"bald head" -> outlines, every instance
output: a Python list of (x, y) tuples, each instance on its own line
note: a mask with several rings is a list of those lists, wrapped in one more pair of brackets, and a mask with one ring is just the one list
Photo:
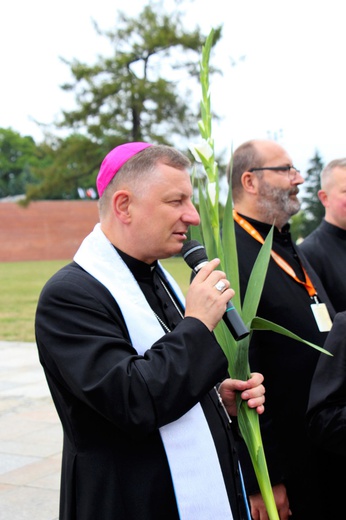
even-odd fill
[(321, 188), (318, 193), (318, 197), (325, 208), (325, 220), (329, 223), (334, 225), (342, 229), (346, 229), (346, 157), (329, 162), (321, 172)]
[[(233, 154), (232, 159), (227, 168), (227, 173), (228, 181), (232, 183), (232, 188), (233, 200), (235, 201), (239, 200), (243, 192), (242, 177), (243, 173), (252, 169), (253, 168), (260, 168), (266, 165), (266, 161), (280, 157), (285, 157), (286, 162), (291, 160), (281, 145), (274, 141), (257, 139), (259, 140), (249, 140), (238, 147)], [(258, 172), (259, 177), (261, 177), (262, 173)]]
[(342, 158), (340, 159), (336, 159), (329, 162), (322, 170), (320, 179), (321, 181), (321, 190), (328, 190), (329, 186), (334, 184), (335, 180), (334, 179), (335, 175), (332, 175), (336, 169), (342, 169), (346, 174), (346, 158)]

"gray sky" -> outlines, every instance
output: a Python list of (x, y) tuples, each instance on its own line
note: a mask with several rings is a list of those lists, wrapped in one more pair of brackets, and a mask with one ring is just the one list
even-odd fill
[[(223, 24), (223, 40), (216, 47), (211, 63), (223, 68), (223, 76), (213, 80), (211, 91), (212, 108), (223, 117), (222, 122), (213, 125), (216, 151), (225, 151), (228, 157), (232, 148), (251, 138), (277, 138), (290, 154), (296, 167), (304, 170), (317, 148), (325, 162), (346, 155), (345, 134), (345, 63), (346, 45), (343, 1), (337, 0), (322, 1), (318, 0), (236, 0), (196, 0), (187, 6), (186, 28), (199, 24), (206, 34), (218, 24)], [(127, 4), (118, 0), (62, 0), (53, 3), (46, 0), (12, 0), (3, 7), (0, 19), (1, 72), (0, 127), (7, 127), (40, 140), (42, 135), (34, 120), (49, 124), (62, 110), (74, 108), (73, 95), (63, 92), (59, 86), (70, 78), (69, 68), (60, 61), (59, 56), (69, 59), (76, 58), (92, 64), (98, 54), (105, 55), (110, 52), (108, 40), (97, 35), (91, 23), (94, 18), (102, 30), (114, 28), (117, 11), (125, 6), (130, 14), (136, 14), (146, 2), (142, 0), (129, 0)], [(170, 6), (173, 2), (165, 0), (165, 5)]]

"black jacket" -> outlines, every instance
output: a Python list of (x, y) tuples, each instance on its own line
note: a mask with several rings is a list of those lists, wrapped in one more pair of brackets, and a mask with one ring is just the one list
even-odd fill
[(332, 329), (328, 336), (325, 347), (334, 357), (320, 356), (312, 381), (308, 406), (307, 418), (308, 432), (313, 442), (319, 451), (326, 452), (329, 461), (324, 480), (324, 494), (331, 497), (326, 518), (342, 518), (344, 509), (345, 478), (346, 450), (346, 311), (335, 315)]
[(36, 335), (40, 358), (64, 432), (60, 512), (60, 520), (179, 520), (169, 467), (159, 432), (161, 426), (175, 420), (200, 401), (214, 438), (235, 520), (246, 518), (242, 502), (237, 458), (231, 432), (212, 387), (224, 378), (227, 370), (227, 360), (212, 334), (199, 320), (188, 318), (182, 320), (172, 332), (165, 335), (143, 356), (138, 355), (132, 345), (119, 307), (107, 289), (75, 263), (70, 263), (48, 281), (40, 296), (36, 316)]
[(321, 356), (318, 362), (312, 381), (307, 415), (309, 434), (316, 444), (328, 450), (341, 456), (345, 462), (346, 452), (346, 311), (336, 314), (332, 329), (328, 336), (325, 347), (333, 356), (332, 358), (325, 356)]

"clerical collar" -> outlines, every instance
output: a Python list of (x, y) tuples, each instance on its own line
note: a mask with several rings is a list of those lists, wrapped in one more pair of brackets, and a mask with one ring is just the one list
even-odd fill
[(346, 239), (346, 230), (328, 222), (324, 219), (323, 219), (321, 223), (322, 228), (323, 228), (329, 233), (335, 236), (344, 240)]
[(137, 281), (148, 279), (152, 279), (152, 273), (153, 269), (155, 269), (157, 265), (157, 261), (153, 262), (152, 264), (148, 264), (132, 257), (114, 246), (116, 250), (122, 259), (126, 264), (134, 276)]

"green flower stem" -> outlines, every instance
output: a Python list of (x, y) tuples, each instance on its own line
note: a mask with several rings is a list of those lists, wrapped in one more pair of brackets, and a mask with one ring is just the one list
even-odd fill
[[(207, 178), (197, 178), (201, 223), (199, 227), (191, 230), (192, 238), (203, 241), (209, 258), (220, 257), (222, 269), (226, 272), (236, 293), (232, 301), (250, 331), (250, 335), (238, 342), (234, 340), (224, 322), (220, 322), (214, 331), (217, 339), (227, 358), (230, 376), (237, 379), (246, 380), (250, 377), (250, 369), (248, 359), (249, 344), (253, 330), (269, 330), (295, 339), (326, 354), (332, 355), (322, 348), (301, 338), (280, 326), (256, 316), (257, 310), (265, 280), (271, 252), (273, 227), (268, 235), (258, 255), (249, 278), (242, 308), (240, 302), (238, 261), (234, 225), (231, 186), (224, 211), (222, 234), (221, 239), (219, 209), (219, 183), (218, 168), (214, 152), (214, 142), (211, 136), (211, 117), (209, 87), (209, 61), (214, 31), (210, 32), (202, 52), (200, 80), (202, 88), (201, 119), (199, 126), (203, 144), (194, 148), (194, 153), (202, 164)], [(238, 395), (237, 402), (239, 428), (248, 449), (261, 492), (270, 520), (279, 520), (267, 467), (260, 429), (258, 413), (248, 407)]]
[[(206, 173), (207, 181), (198, 179), (199, 206), (201, 220), (200, 229), (192, 233), (193, 238), (203, 237), (207, 253), (210, 258), (219, 257), (221, 261), (221, 266), (227, 273), (226, 264), (231, 265), (232, 275), (232, 287), (239, 287), (237, 258), (235, 253), (235, 266), (229, 261), (225, 262), (223, 244), (227, 245), (227, 253), (236, 252), (234, 232), (230, 226), (226, 225), (221, 241), (219, 209), (219, 185), (218, 166), (215, 159), (214, 142), (211, 136), (212, 131), (209, 86), (209, 61), (214, 31), (210, 32), (202, 52), (200, 79), (202, 88), (201, 117), (199, 128), (201, 136), (204, 141), (204, 146), (195, 147), (195, 151)], [(247, 446), (270, 520), (279, 520), (266, 463), (261, 436), (258, 416), (256, 412), (252, 410), (238, 398), (238, 421), (241, 433)], [(215, 330), (215, 334), (228, 360), (230, 377), (246, 380), (250, 375), (248, 360), (249, 337), (242, 340), (238, 344), (231, 336), (224, 323), (222, 321)], [(232, 202), (230, 194), (224, 217), (232, 218)], [(241, 312), (239, 295), (237, 297), (238, 312)], [(252, 307), (249, 312), (249, 318), (255, 318), (251, 315)]]
[(241, 399), (238, 408), (238, 424), (243, 437), (246, 439), (246, 443), (254, 469), (259, 486), (270, 520), (279, 520), (279, 517), (273, 494), (267, 467), (260, 430), (258, 413), (254, 410), (249, 408)]

